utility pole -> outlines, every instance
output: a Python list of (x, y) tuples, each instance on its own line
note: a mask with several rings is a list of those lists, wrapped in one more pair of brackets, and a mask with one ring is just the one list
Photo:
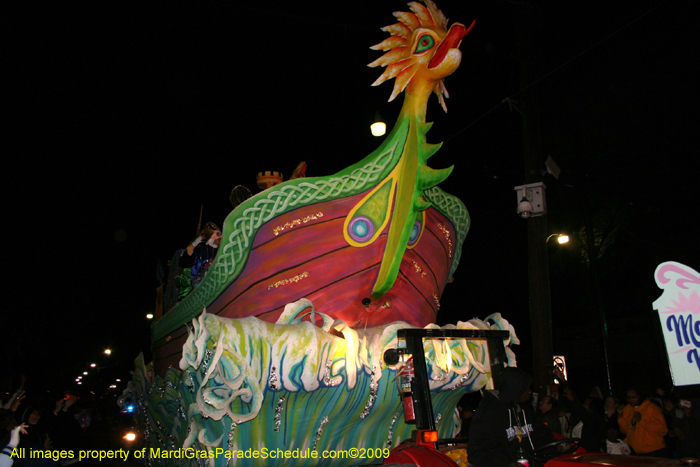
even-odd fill
[[(528, 269), (533, 367), (533, 392), (537, 392), (541, 397), (547, 394), (547, 386), (552, 383), (553, 347), (551, 312), (551, 299), (549, 279), (549, 263), (546, 239), (548, 235), (546, 216), (527, 218), (528, 242)], [(526, 184), (542, 182), (544, 162), (542, 155), (539, 107), (536, 82), (539, 77), (536, 42), (534, 38), (533, 9), (517, 11), (517, 44), (521, 93), (516, 98), (521, 104), (523, 140), (525, 179)]]

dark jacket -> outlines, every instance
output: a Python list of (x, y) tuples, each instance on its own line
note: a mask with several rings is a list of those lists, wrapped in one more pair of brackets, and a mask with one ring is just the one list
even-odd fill
[(532, 378), (522, 370), (515, 368), (507, 368), (502, 371), (501, 379), (496, 390), (486, 392), (473, 418), (469, 432), (468, 461), (476, 467), (506, 467), (518, 459), (518, 449), (522, 448), (527, 457), (536, 448), (553, 441), (552, 434), (546, 426), (537, 420), (534, 412), (529, 403), (517, 404), (529, 388)]
[(575, 419), (583, 423), (581, 438), (581, 447), (589, 452), (603, 452), (605, 432), (606, 426), (603, 415), (595, 410), (590, 411), (585, 409), (578, 397), (566, 380), (560, 383), (563, 389), (569, 388), (574, 396), (574, 400), (568, 403), (571, 412)]

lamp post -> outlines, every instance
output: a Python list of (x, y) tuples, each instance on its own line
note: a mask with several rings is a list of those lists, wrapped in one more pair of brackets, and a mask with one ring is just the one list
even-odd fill
[(568, 235), (556, 233), (547, 236), (545, 184), (541, 182), (536, 182), (516, 187), (518, 205), (516, 210), (517, 214), (528, 222), (528, 267), (529, 297), (533, 363), (533, 391), (540, 395), (545, 395), (547, 387), (552, 381), (551, 371), (553, 362), (553, 343), (551, 313), (551, 297), (549, 271), (549, 263), (547, 245), (550, 239), (556, 237), (558, 243), (563, 244), (569, 241)]
[[(531, 157), (525, 166), (533, 168), (525, 172), (530, 183), (516, 187), (518, 206), (516, 211), (519, 216), (527, 220), (528, 240), (528, 264), (529, 304), (531, 331), (533, 364), (533, 391), (541, 395), (546, 394), (546, 389), (552, 381), (551, 371), (553, 358), (553, 343), (551, 317), (551, 302), (549, 278), (549, 266), (547, 244), (543, 239), (550, 239), (547, 235), (545, 186), (543, 182), (535, 180), (541, 177), (540, 171), (536, 169), (538, 157)], [(526, 150), (526, 156), (532, 153)]]
[(545, 215), (528, 219), (528, 271), (530, 306), (530, 315), (533, 361), (533, 391), (538, 393), (540, 397), (546, 394), (546, 389), (552, 381), (553, 343), (551, 311), (551, 298), (549, 276), (549, 261), (546, 241), (542, 241), (547, 237), (547, 224)]
[(539, 57), (535, 36), (536, 12), (530, 9), (523, 9), (517, 7), (518, 11), (513, 11), (517, 36), (517, 54), (521, 90), (518, 94), (518, 111), (522, 117), (522, 127), (525, 185), (521, 187), (523, 194), (530, 192), (541, 197), (541, 215), (534, 215), (538, 203), (528, 198), (533, 208), (532, 216), (525, 216), (521, 210), (522, 196), (519, 200), (519, 215), (527, 219), (528, 241), (528, 270), (533, 367), (533, 391), (541, 395), (546, 393), (546, 388), (552, 383), (553, 347), (547, 242), (543, 240), (548, 237), (546, 210), (542, 169), (545, 165), (542, 155), (542, 146), (540, 126), (540, 109), (538, 101)]

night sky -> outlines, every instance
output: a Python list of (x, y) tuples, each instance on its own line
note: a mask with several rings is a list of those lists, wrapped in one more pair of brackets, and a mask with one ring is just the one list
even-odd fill
[[(299, 161), (308, 162), (308, 176), (329, 175), (363, 158), (380, 143), (368, 131), (376, 111), (392, 126), (403, 100), (387, 103), (394, 82), (370, 87), (382, 71), (365, 66), (381, 54), (368, 48), (387, 37), (379, 28), (395, 22), (391, 11), (408, 9), (404, 1), (360, 1), (350, 2), (306, 2), (116, 1), (88, 2), (13, 1), (0, 6), (2, 130), (5, 266), (4, 285), (3, 391), (13, 389), (22, 371), (29, 376), (29, 390), (73, 388), (71, 381), (93, 360), (105, 368), (92, 386), (98, 393), (110, 377), (126, 379), (140, 350), (150, 358), (150, 324), (144, 316), (155, 307), (156, 269), (194, 237), (201, 205), (204, 222), (221, 224), (231, 209), (227, 196), (240, 183), (255, 191), (255, 173), (274, 169), (288, 176)], [(472, 225), (454, 281), (443, 296), (439, 325), (500, 312), (513, 323), (523, 343), (514, 349), (525, 369), (531, 364), (528, 304), (526, 221), (517, 217), (514, 186), (524, 184), (521, 102), (523, 88), (535, 87), (539, 97), (543, 157), (551, 156), (562, 170), (559, 180), (546, 176), (549, 231), (570, 233), (573, 242), (563, 247), (549, 245), (555, 353), (567, 353), (578, 384), (603, 383), (602, 359), (598, 350), (584, 360), (580, 347), (600, 347), (600, 329), (592, 303), (583, 234), (586, 212), (597, 232), (601, 290), (613, 345), (613, 369), (621, 386), (633, 372), (665, 377), (651, 303), (660, 295), (652, 276), (660, 262), (674, 260), (700, 270), (697, 235), (698, 153), (697, 36), (688, 1), (509, 2), (452, 0), (437, 3), (450, 20), (477, 24), (462, 43), (462, 67), (446, 80), (448, 115), (432, 97), (427, 119), (436, 122), (427, 139), (445, 144), (430, 161), (431, 168), (456, 167), (442, 189), (461, 198), (471, 213)], [(535, 60), (528, 65), (535, 80), (523, 84), (519, 74), (516, 30), (525, 13), (534, 16)], [(100, 353), (107, 346), (115, 352), (108, 360)]]

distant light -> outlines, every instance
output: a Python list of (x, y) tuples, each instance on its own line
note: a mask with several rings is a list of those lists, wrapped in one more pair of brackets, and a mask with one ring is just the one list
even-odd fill
[(82, 375), (80, 376), (78, 376), (77, 379), (78, 380), (82, 379)]
[(121, 382), (121, 379), (116, 379), (116, 382)]
[(80, 382), (80, 379), (78, 378), (75, 379), (76, 382)]
[(88, 372), (84, 371), (83, 374), (84, 375), (88, 375)]
[(78, 381), (77, 384), (80, 385), (83, 383), (80, 381)]
[(146, 316), (146, 318), (150, 320), (151, 319), (153, 319), (154, 315), (152, 313), (148, 313)]
[(126, 410), (128, 411), (126, 412), (132, 413), (134, 411), (134, 407), (133, 405), (129, 405), (130, 406), (127, 406)]
[(136, 438), (136, 434), (132, 432), (130, 432), (125, 435), (124, 436), (123, 438), (128, 441), (134, 441)]
[(376, 137), (384, 135), (386, 132), (386, 124), (383, 122), (375, 122), (370, 126), (372, 135)]
[(375, 112), (374, 123), (370, 126), (372, 135), (376, 137), (384, 135), (386, 132), (386, 124), (383, 122), (379, 112)]
[(112, 351), (110, 350), (112, 349), (105, 349), (104, 352), (106, 355), (110, 355)]
[(118, 386), (114, 385), (111, 385), (108, 387), (112, 388), (116, 388)]
[(95, 363), (91, 363), (90, 366), (91, 368), (95, 368), (96, 366), (96, 364)]

